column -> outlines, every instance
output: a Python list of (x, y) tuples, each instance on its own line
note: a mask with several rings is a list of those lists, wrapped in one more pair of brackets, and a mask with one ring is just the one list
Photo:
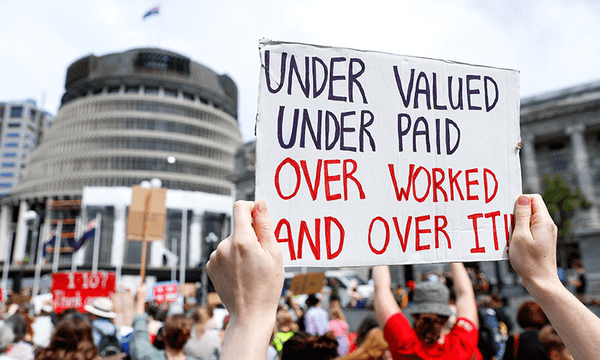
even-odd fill
[(26, 201), (22, 200), (19, 205), (19, 211), (17, 223), (15, 242), (13, 261), (16, 265), (16, 263), (24, 260), (24, 257), (28, 231), (25, 217), (25, 213), (30, 209)]
[(195, 267), (199, 264), (202, 259), (202, 218), (203, 214), (201, 214), (194, 212), (192, 217), (192, 221), (190, 226), (189, 253), (189, 259), (191, 267)]
[(571, 126), (567, 127), (566, 132), (570, 136), (574, 163), (576, 174), (578, 188), (587, 201), (592, 204), (591, 208), (587, 211), (587, 218), (588, 222), (585, 226), (597, 228), (600, 228), (600, 216), (597, 205), (592, 177), (589, 166), (589, 159), (585, 139), (585, 124), (576, 124)]
[(123, 205), (116, 205), (115, 208), (115, 213), (113, 225), (113, 234), (111, 254), (111, 265), (117, 267), (123, 265), (124, 251), (125, 247), (126, 229), (126, 207)]
[(535, 151), (535, 141), (534, 143), (535, 136), (532, 134), (522, 135), (521, 150), (523, 157), (523, 163), (524, 176), (523, 176), (525, 191), (536, 194), (541, 194), (541, 183), (537, 163)]
[(0, 212), (0, 260), (4, 261), (7, 255), (6, 252), (7, 247), (6, 246), (9, 239), (9, 230), (10, 226), (9, 222), (12, 218), (12, 206), (6, 205), (2, 205)]

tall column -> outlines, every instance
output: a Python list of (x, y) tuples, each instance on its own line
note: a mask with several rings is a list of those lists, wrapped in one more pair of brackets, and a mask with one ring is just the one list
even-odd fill
[(198, 265), (202, 259), (202, 215), (195, 212), (192, 217), (192, 221), (190, 226), (189, 255), (190, 266), (194, 267)]
[(567, 127), (566, 133), (570, 135), (574, 163), (576, 172), (577, 184), (581, 193), (589, 203), (593, 204), (587, 212), (587, 227), (600, 228), (600, 215), (598, 209), (598, 205), (596, 200), (592, 175), (589, 166), (589, 159), (585, 139), (585, 124), (577, 124)]
[(12, 206), (6, 205), (2, 205), (0, 212), (0, 260), (4, 261), (7, 255), (6, 252), (6, 244), (9, 239), (8, 234), (9, 236), (9, 230), (10, 226), (9, 222), (12, 218)]
[(126, 229), (126, 208), (123, 204), (115, 207), (115, 213), (113, 225), (113, 233), (111, 261), (111, 265), (116, 267), (123, 265), (124, 251), (125, 247)]
[(541, 184), (535, 152), (535, 141), (534, 143), (535, 136), (532, 134), (522, 135), (522, 145), (521, 149), (523, 157), (523, 166), (524, 174), (523, 178), (526, 191), (536, 194), (541, 194)]
[(22, 200), (19, 205), (19, 211), (17, 223), (15, 243), (13, 261), (15, 263), (19, 262), (24, 260), (25, 251), (28, 231), (25, 217), (25, 213), (29, 210), (29, 206), (25, 200)]

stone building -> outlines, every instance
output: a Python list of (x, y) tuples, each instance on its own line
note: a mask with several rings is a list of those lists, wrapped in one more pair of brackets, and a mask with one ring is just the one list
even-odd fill
[[(63, 228), (61, 263), (70, 265), (73, 257), (68, 251), (72, 242), (98, 211), (102, 213), (102, 247), (101, 268), (135, 262), (130, 254), (139, 253), (138, 246), (124, 239), (123, 226), (126, 221), (128, 202), (116, 197), (112, 202), (82, 199), (86, 187), (117, 189), (112, 196), (121, 196), (121, 190), (154, 178), (161, 179), (163, 188), (179, 191), (176, 198), (185, 199), (180, 192), (188, 192), (190, 200), (198, 193), (216, 195), (222, 204), (231, 205), (234, 186), (229, 178), (234, 171), (234, 155), (242, 140), (237, 119), (238, 104), (236, 83), (227, 75), (222, 75), (180, 54), (156, 48), (141, 48), (101, 56), (87, 55), (68, 66), (61, 106), (42, 143), (32, 155), (30, 164), (25, 171), (23, 180), (10, 197), (4, 199), (0, 213), (0, 258), (5, 258), (7, 239), (14, 245), (10, 261), (15, 265), (27, 258), (34, 262), (38, 242), (31, 233), (40, 234), (39, 239), (48, 239), (51, 231), (60, 223)], [(174, 204), (172, 210), (180, 213), (166, 218), (181, 218), (181, 211), (190, 210), (188, 226), (195, 230), (206, 229), (206, 221), (219, 221), (222, 227), (230, 215), (226, 213), (213, 213), (206, 207)], [(25, 214), (34, 209), (37, 220), (33, 228), (27, 223)], [(89, 248), (80, 263), (84, 266), (89, 265)], [(196, 266), (200, 254), (193, 254), (190, 266)], [(164, 243), (168, 249), (179, 244), (168, 241)], [(199, 239), (205, 234), (193, 234), (190, 238)], [(91, 206), (88, 210), (82, 207), (82, 200)]]
[(541, 193), (544, 189), (544, 176), (560, 174), (572, 189), (579, 189), (584, 198), (592, 205), (589, 209), (579, 211), (572, 221), (570, 241), (574, 243), (589, 273), (600, 274), (600, 264), (593, 260), (600, 252), (600, 214), (599, 210), (600, 200), (600, 80), (527, 98), (521, 100), (521, 135), (522, 141), (521, 158), (524, 192)]

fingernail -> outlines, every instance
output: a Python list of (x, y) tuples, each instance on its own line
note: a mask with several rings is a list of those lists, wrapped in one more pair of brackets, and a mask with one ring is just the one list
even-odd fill
[(520, 196), (518, 200), (518, 204), (521, 205), (529, 205), (530, 203), (530, 199), (526, 196)]

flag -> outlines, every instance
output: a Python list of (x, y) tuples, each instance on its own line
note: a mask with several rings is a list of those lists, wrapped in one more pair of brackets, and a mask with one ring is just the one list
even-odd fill
[(74, 249), (74, 252), (80, 249), (86, 240), (95, 236), (95, 233), (97, 225), (97, 221), (98, 220), (94, 219), (88, 223), (86, 227), (86, 229), (84, 233), (79, 239), (74, 241), (72, 245)]
[(43, 246), (43, 257), (46, 257), (47, 253), (48, 255), (47, 247), (50, 246), (54, 246), (56, 239), (56, 230), (53, 230), (50, 235), (50, 239), (45, 242)]
[(152, 16), (153, 15), (158, 15), (159, 13), (159, 6), (157, 6), (152, 8), (144, 14), (143, 19), (144, 20), (148, 17)]

